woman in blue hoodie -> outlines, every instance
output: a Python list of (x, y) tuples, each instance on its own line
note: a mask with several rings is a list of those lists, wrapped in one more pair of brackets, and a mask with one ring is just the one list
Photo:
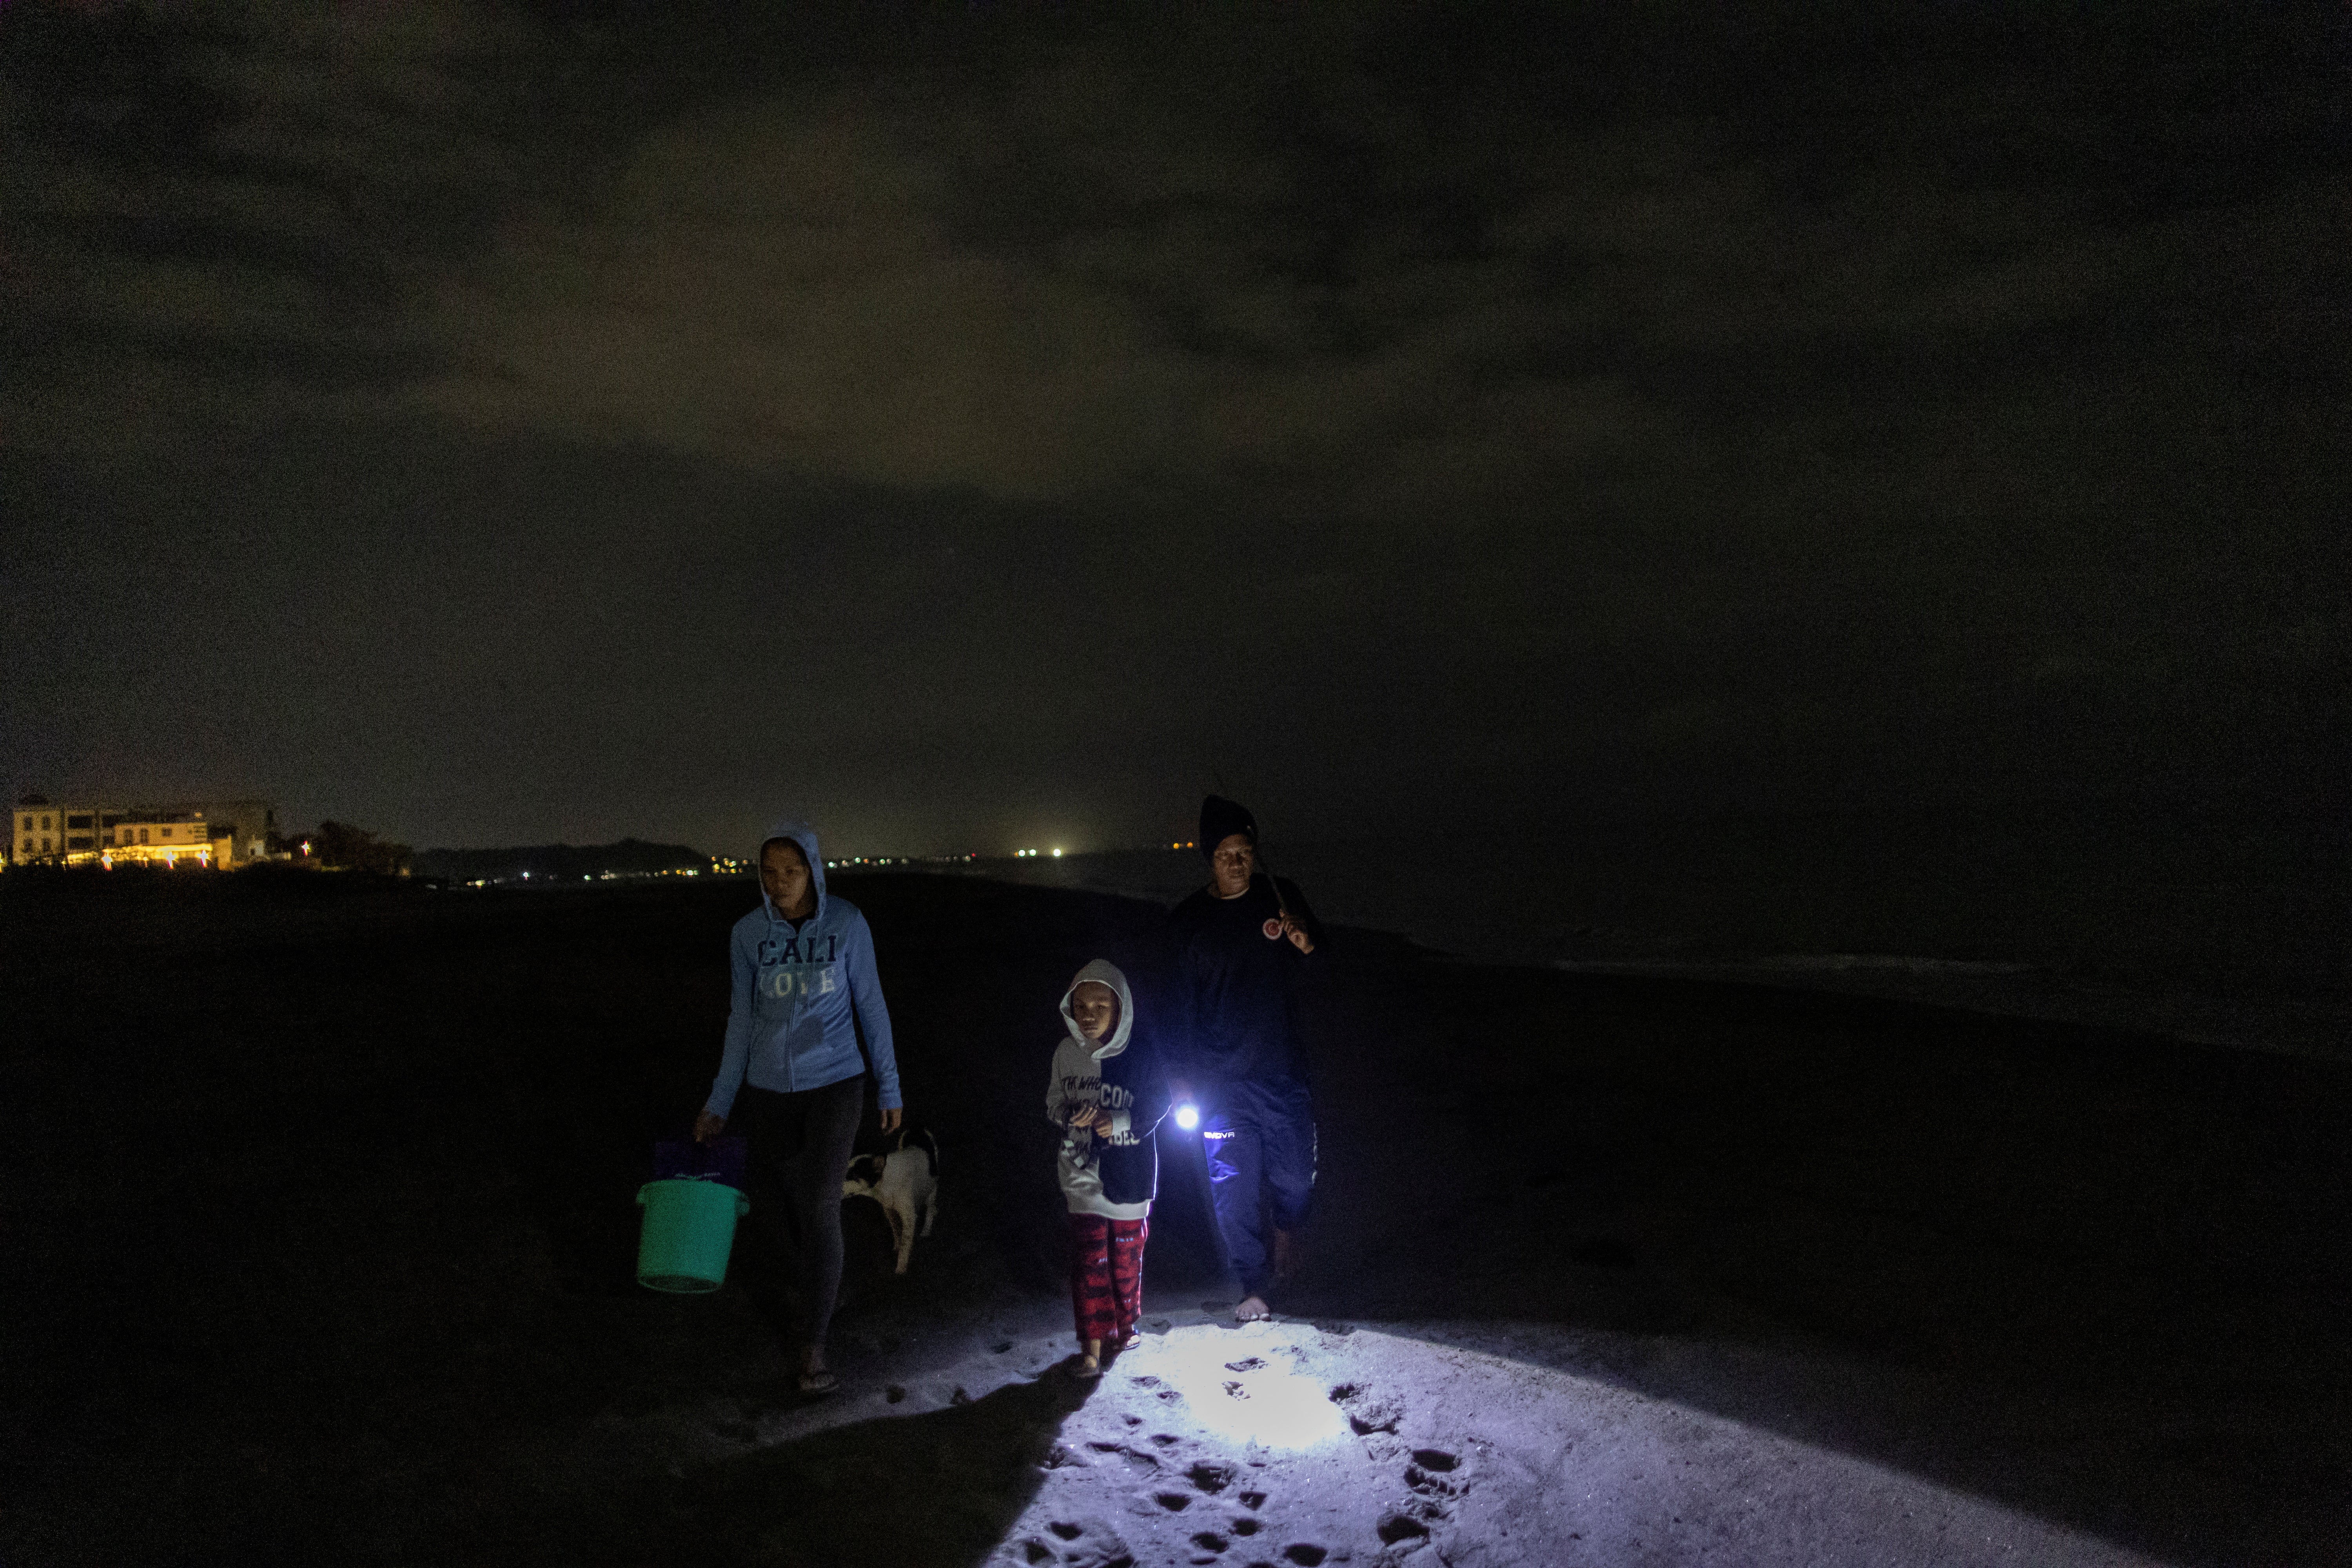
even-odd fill
[[(761, 906), (737, 921), (731, 940), (731, 1004), (720, 1068), (694, 1131), (706, 1143), (733, 1121), (749, 1141), (751, 1244), (742, 1254), (756, 1300), (781, 1320), (799, 1348), (798, 1386), (805, 1395), (830, 1394), (838, 1384), (825, 1365), (824, 1342), (842, 1273), (841, 1189), (863, 1108), (866, 1069), (856, 1035), (863, 1027), (886, 1135), (898, 1130), (903, 1103), (869, 927), (856, 906), (825, 891), (824, 863), (814, 827), (791, 821), (772, 828), (759, 853)], [(785, 1259), (782, 1312), (773, 1311), (772, 1271)]]

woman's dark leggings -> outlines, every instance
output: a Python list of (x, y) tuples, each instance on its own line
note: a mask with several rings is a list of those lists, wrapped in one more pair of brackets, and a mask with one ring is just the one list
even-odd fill
[(862, 1074), (818, 1089), (784, 1094), (745, 1084), (738, 1093), (730, 1121), (749, 1142), (750, 1246), (741, 1250), (742, 1275), (761, 1312), (795, 1345), (824, 1345), (843, 1269), (842, 1186), (863, 1110), (866, 1079)]

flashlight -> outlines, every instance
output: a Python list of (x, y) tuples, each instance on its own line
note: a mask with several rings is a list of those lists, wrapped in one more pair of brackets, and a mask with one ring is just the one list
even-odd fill
[(1174, 1120), (1180, 1128), (1188, 1131), (1197, 1129), (1200, 1122), (1200, 1114), (1197, 1107), (1190, 1102), (1178, 1105), (1174, 1111)]

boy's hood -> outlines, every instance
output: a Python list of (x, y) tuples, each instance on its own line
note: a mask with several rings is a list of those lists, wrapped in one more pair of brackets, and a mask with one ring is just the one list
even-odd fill
[[(761, 853), (769, 841), (788, 838), (799, 846), (810, 867), (816, 900), (815, 917), (821, 919), (825, 912), (826, 901), (825, 871), (815, 828), (805, 822), (789, 819), (775, 823), (762, 837), (754, 852), (755, 876)], [(761, 886), (762, 908), (771, 921), (782, 919)]]
[[(1060, 1010), (1071, 1038), (1098, 1060), (1122, 1053), (1130, 1037), (1134, 1010), (1131, 991), (1123, 972), (1106, 961), (1097, 960), (1088, 963), (1074, 978), (1062, 999)], [(1087, 1038), (1072, 1014), (1071, 997), (1078, 984), (1093, 981), (1111, 987), (1118, 999), (1118, 1016), (1110, 1037), (1099, 1045)]]

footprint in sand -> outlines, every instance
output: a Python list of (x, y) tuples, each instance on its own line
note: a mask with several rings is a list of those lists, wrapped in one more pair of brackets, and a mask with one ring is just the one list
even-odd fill
[(1139, 1477), (1155, 1473), (1160, 1468), (1158, 1458), (1149, 1453), (1114, 1441), (1092, 1441), (1086, 1446), (1102, 1455), (1117, 1458)]
[(1354, 1432), (1360, 1436), (1394, 1432), (1404, 1412), (1397, 1402), (1361, 1384), (1342, 1383), (1329, 1389), (1328, 1398), (1343, 1409)]
[(1424, 1540), (1431, 1534), (1428, 1526), (1411, 1514), (1391, 1510), (1382, 1515), (1376, 1527), (1376, 1533), (1384, 1544), (1393, 1546), (1408, 1542)]
[(1467, 1492), (1470, 1484), (1458, 1456), (1450, 1451), (1434, 1448), (1413, 1449), (1412, 1461), (1404, 1468), (1404, 1481), (1420, 1500), (1410, 1506), (1410, 1513), (1423, 1520), (1441, 1523), (1453, 1520), (1455, 1501)]
[(1267, 1364), (1263, 1358), (1253, 1356), (1239, 1361), (1224, 1363), (1226, 1370), (1236, 1373), (1248, 1373), (1261, 1370)]
[(1286, 1547), (1281, 1554), (1285, 1561), (1303, 1568), (1316, 1568), (1325, 1561), (1328, 1554), (1328, 1550), (1321, 1545), (1309, 1542), (1297, 1542)]
[(1106, 1523), (1095, 1519), (1050, 1521), (1045, 1528), (1061, 1544), (1058, 1548), (1038, 1537), (1030, 1537), (1023, 1543), (1024, 1561), (1033, 1565), (1055, 1561), (1065, 1568), (1132, 1568), (1135, 1559), (1125, 1540)]
[(1441, 1449), (1422, 1448), (1413, 1450), (1412, 1462), (1404, 1468), (1404, 1479), (1411, 1489), (1425, 1498), (1448, 1499), (1459, 1496), (1466, 1488), (1466, 1481), (1458, 1472), (1460, 1461), (1456, 1455)]
[(1266, 1501), (1267, 1494), (1260, 1490), (1246, 1490), (1238, 1494), (1238, 1500), (1244, 1506), (1252, 1510), (1259, 1509)]
[(1221, 1492), (1234, 1480), (1235, 1472), (1232, 1466), (1204, 1460), (1193, 1464), (1184, 1474), (1200, 1491), (1212, 1495)]
[(1181, 1512), (1191, 1505), (1193, 1500), (1191, 1494), (1172, 1491), (1161, 1491), (1154, 1494), (1154, 1500), (1163, 1509), (1171, 1512)]

